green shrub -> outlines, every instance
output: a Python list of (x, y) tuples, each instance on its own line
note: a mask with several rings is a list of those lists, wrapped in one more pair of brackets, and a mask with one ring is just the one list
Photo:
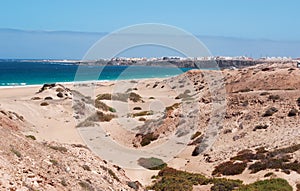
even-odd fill
[(152, 157), (150, 158), (142, 158), (138, 159), (138, 164), (143, 167), (150, 170), (160, 170), (166, 167), (167, 165), (163, 160), (156, 158)]
[(113, 108), (104, 103), (105, 102), (99, 101), (101, 100), (97, 98), (95, 101), (95, 107), (102, 110), (108, 112), (106, 111), (115, 112), (117, 111)]
[(150, 189), (158, 191), (192, 191), (194, 185), (202, 185), (213, 184), (211, 190), (216, 191), (230, 191), (240, 186), (242, 182), (239, 180), (218, 179), (216, 178), (207, 178), (201, 174), (191, 173), (183, 171), (172, 169), (174, 168), (164, 167), (158, 174), (158, 175), (159, 176), (153, 177), (157, 179), (152, 186), (148, 187), (148, 189)]
[(287, 181), (283, 179), (277, 178), (278, 179), (273, 179), (258, 181), (252, 184), (247, 185), (243, 186), (236, 191), (290, 191), (294, 190), (292, 188)]

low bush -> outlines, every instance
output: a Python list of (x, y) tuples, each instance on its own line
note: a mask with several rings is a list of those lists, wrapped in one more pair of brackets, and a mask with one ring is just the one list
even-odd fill
[(198, 131), (196, 132), (191, 136), (191, 140), (193, 140), (198, 137), (202, 134), (202, 133)]
[(49, 145), (49, 149), (50, 148), (57, 151), (64, 152), (64, 153), (68, 151), (67, 148), (66, 148), (62, 146), (57, 146)]
[(141, 134), (137, 134), (136, 137), (141, 136), (142, 138), (141, 143), (140, 141), (141, 146), (145, 146), (149, 144), (153, 141), (157, 140), (159, 136), (160, 135), (156, 135), (152, 132), (153, 133)]
[(237, 162), (230, 161), (222, 163), (215, 167), (214, 172), (213, 170), (212, 175), (222, 174), (223, 175), (236, 175), (240, 174), (246, 169), (247, 165), (247, 163), (245, 162)]
[(36, 137), (32, 135), (27, 135), (24, 137), (34, 140), (36, 140)]
[(11, 152), (15, 154), (18, 158), (21, 158), (22, 156), (22, 154), (17, 150), (13, 148), (11, 148)]
[(143, 167), (150, 170), (160, 170), (166, 167), (167, 165), (163, 160), (156, 158), (152, 157), (150, 158), (142, 158), (138, 159), (138, 164)]
[(48, 96), (49, 97), (45, 97), (44, 100), (53, 100), (53, 98)]
[(138, 117), (142, 116), (153, 115), (153, 111), (141, 111), (143, 112), (134, 113), (133, 112), (132, 117)]
[(98, 97), (95, 101), (95, 107), (104, 111), (116, 112), (117, 111), (113, 108), (104, 103), (105, 102), (100, 101), (100, 100)]
[(47, 102), (43, 102), (39, 105), (44, 106), (48, 106), (50, 104)]
[(142, 108), (140, 107), (134, 107), (133, 110), (142, 110)]
[(142, 101), (142, 97), (139, 95), (133, 92), (132, 91), (129, 95), (129, 100), (130, 100), (134, 102), (141, 102)]
[(297, 104), (300, 108), (300, 97), (299, 97), (296, 102), (297, 102)]
[(83, 190), (88, 191), (94, 191), (95, 190), (91, 184), (89, 182), (85, 181), (81, 181), (78, 183), (82, 188)]
[(262, 129), (267, 129), (268, 127), (268, 125), (264, 124), (266, 125), (258, 125), (254, 127), (253, 131), (259, 130)]
[(237, 191), (292, 191), (293, 189), (286, 180), (278, 178), (274, 179), (271, 179), (259, 181), (256, 182), (248, 185), (245, 185), (238, 189)]
[(263, 92), (259, 94), (262, 96), (269, 95), (271, 93), (267, 92)]
[(165, 111), (168, 112), (176, 109), (180, 107), (180, 103), (174, 103), (173, 105), (166, 107)]
[(82, 165), (82, 168), (87, 171), (91, 171), (90, 167), (87, 165)]
[(294, 108), (290, 110), (288, 114), (289, 117), (292, 117), (297, 115), (298, 114), (298, 110)]
[(263, 117), (267, 117), (271, 116), (278, 111), (278, 109), (274, 107), (270, 107), (272, 108), (267, 109), (263, 115)]
[(139, 121), (146, 121), (146, 118), (141, 117), (140, 119), (139, 117)]
[(274, 100), (273, 101), (281, 99), (280, 98), (280, 96), (278, 95), (271, 95), (267, 98), (270, 100)]

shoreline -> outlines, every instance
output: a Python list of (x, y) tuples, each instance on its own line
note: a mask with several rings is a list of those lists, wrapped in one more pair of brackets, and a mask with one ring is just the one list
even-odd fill
[[(166, 79), (180, 75), (182, 74), (176, 74), (178, 75), (173, 75), (162, 77), (149, 77), (141, 78), (123, 79), (105, 80), (97, 80), (85, 81), (81, 81), (63, 82), (54, 82), (38, 84), (19, 85), (7, 86), (0, 86), (0, 89), (12, 89), (21, 88), (38, 87), (42, 86), (45, 84), (59, 84), (66, 85), (83, 84), (101, 83), (114, 82), (130, 81), (133, 80), (137, 81), (141, 80), (162, 79)], [(184, 73), (183, 71), (182, 75)]]

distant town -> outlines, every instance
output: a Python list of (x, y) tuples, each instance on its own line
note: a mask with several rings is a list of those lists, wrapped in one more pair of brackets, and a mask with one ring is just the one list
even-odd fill
[[(300, 57), (296, 58), (286, 57), (269, 57), (253, 58), (245, 56), (235, 56), (237, 57), (221, 56), (199, 57), (194, 58), (173, 56), (169, 56), (167, 57), (158, 57), (148, 58), (144, 57), (140, 58), (138, 57), (130, 58), (122, 57), (118, 57), (110, 59), (86, 60), (19, 60), (23, 62), (25, 61), (32, 62), (58, 62), (71, 64), (82, 65), (98, 65), (103, 66), (107, 65), (114, 66), (167, 66), (174, 66), (184, 68), (208, 68), (217, 67), (221, 69), (228, 68), (234, 69), (248, 66), (252, 66), (257, 64), (272, 63), (279, 63), (283, 64), (288, 63), (295, 63), (300, 69)], [(0, 62), (7, 60), (5, 59), (1, 59)]]

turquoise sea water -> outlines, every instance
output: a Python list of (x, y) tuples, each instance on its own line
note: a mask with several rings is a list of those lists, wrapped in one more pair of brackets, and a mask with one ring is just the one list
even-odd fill
[[(11, 86), (34, 85), (42, 84), (47, 83), (64, 82), (83, 81), (106, 80), (119, 80), (130, 79), (153, 78), (157, 78), (173, 76), (178, 75), (182, 73), (191, 69), (191, 68), (164, 67), (136, 66), (83, 66), (79, 66), (72, 63), (64, 62), (54, 62), (32, 61), (10, 60), (2, 60), (0, 63), (0, 86)], [(78, 66), (80, 68), (78, 71)]]

